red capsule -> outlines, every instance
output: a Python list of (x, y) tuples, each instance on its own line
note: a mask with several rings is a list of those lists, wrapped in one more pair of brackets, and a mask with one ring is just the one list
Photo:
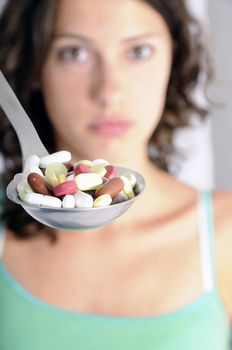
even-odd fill
[(81, 164), (81, 163), (77, 165), (74, 169), (75, 174), (77, 175), (83, 173), (90, 173), (92, 172), (90, 168), (84, 164)]
[(107, 171), (105, 175), (103, 176), (106, 177), (104, 178), (111, 179), (117, 176), (117, 170), (114, 166), (110, 165), (106, 165), (105, 168)]
[(75, 181), (73, 180), (71, 181), (67, 181), (53, 188), (53, 192), (56, 197), (60, 197), (69, 194), (74, 194), (78, 189)]

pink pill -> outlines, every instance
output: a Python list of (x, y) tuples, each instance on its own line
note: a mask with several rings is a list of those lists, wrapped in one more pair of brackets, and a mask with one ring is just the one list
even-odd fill
[(70, 194), (74, 194), (77, 190), (78, 189), (75, 181), (73, 180), (71, 181), (67, 181), (53, 188), (53, 192), (56, 197), (59, 197), (64, 196)]
[(117, 176), (117, 170), (114, 166), (110, 165), (106, 165), (105, 168), (107, 171), (105, 175), (103, 176), (106, 177), (104, 178), (111, 179)]
[(74, 169), (75, 174), (77, 175), (83, 173), (90, 173), (92, 172), (90, 168), (84, 164), (78, 164)]

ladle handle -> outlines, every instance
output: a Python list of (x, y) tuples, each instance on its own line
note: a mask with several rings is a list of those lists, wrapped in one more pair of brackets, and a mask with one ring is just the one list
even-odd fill
[(31, 155), (34, 154), (38, 156), (43, 156), (48, 154), (48, 153), (42, 142), (39, 137), (30, 119), (26, 113), (12, 89), (4, 76), (0, 70), (0, 105), (2, 109), (12, 125), (18, 137), (22, 153), (23, 163), (24, 164), (26, 159)]

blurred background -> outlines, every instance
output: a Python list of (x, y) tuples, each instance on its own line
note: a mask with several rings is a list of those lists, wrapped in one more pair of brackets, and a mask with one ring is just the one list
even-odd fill
[[(211, 189), (215, 188), (226, 189), (232, 189), (232, 157), (230, 153), (232, 149), (232, 139), (231, 135), (232, 129), (232, 71), (230, 64), (232, 61), (232, 46), (230, 36), (232, 29), (231, 12), (232, 14), (232, 0), (186, 0), (192, 11), (199, 19), (203, 26), (208, 44), (210, 49), (214, 67), (214, 79), (209, 92), (209, 98), (217, 104), (210, 113), (210, 117), (208, 121), (203, 123), (195, 123), (194, 128), (188, 128), (177, 133), (176, 138), (176, 145), (186, 154), (181, 163), (180, 171), (177, 177), (184, 181), (193, 185), (200, 189)], [(196, 92), (196, 98), (202, 99), (201, 90), (201, 86), (199, 86)], [(6, 0), (0, 0), (0, 12), (3, 7)], [(0, 159), (0, 168), (2, 167), (1, 158)], [(17, 5), (20, 6), (20, 0)]]

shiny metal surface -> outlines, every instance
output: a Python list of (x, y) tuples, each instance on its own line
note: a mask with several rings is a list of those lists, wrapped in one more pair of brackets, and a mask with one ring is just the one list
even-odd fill
[(19, 199), (17, 191), (17, 184), (22, 178), (22, 174), (17, 174), (7, 187), (7, 195), (10, 200), (22, 206), (26, 212), (38, 221), (48, 226), (55, 228), (66, 229), (66, 230), (73, 229), (83, 230), (86, 229), (92, 229), (106, 224), (120, 216), (134, 203), (143, 191), (145, 186), (144, 178), (138, 173), (133, 170), (121, 167), (117, 167), (119, 176), (128, 171), (134, 174), (137, 178), (138, 194), (133, 198), (121, 203), (115, 204), (102, 208), (76, 208), (72, 209), (58, 208), (51, 208), (27, 204)]

